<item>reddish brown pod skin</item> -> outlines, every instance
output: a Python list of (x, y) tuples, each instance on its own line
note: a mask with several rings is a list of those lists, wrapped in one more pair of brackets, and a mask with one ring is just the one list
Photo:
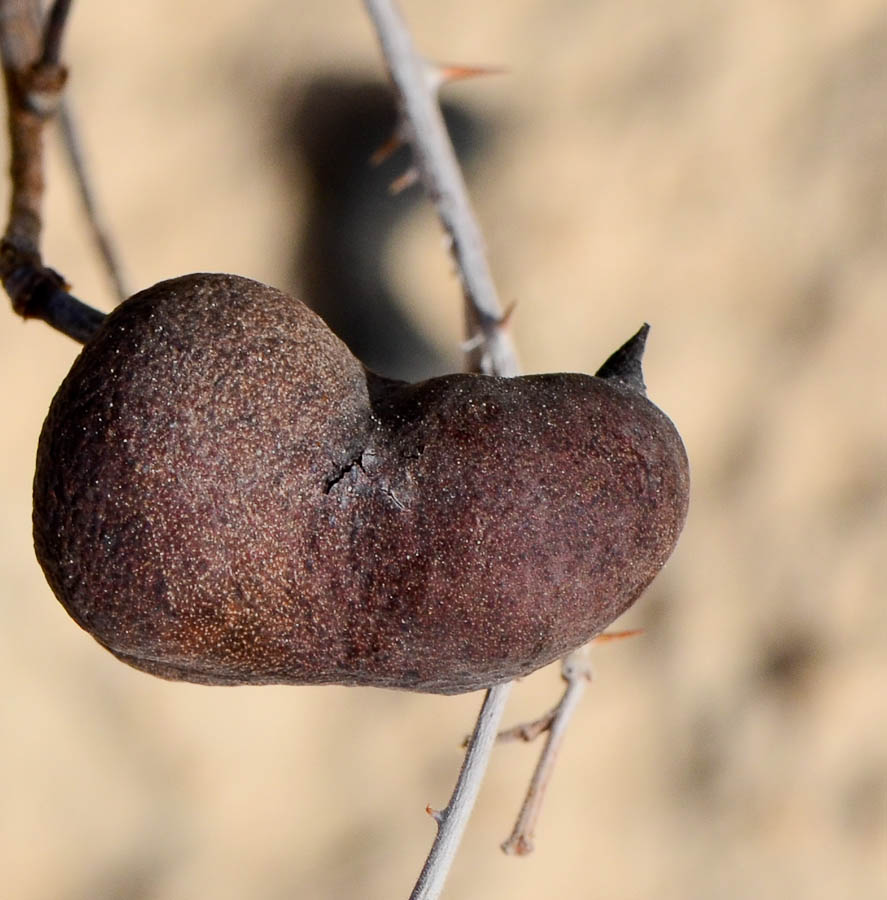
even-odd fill
[(298, 301), (246, 278), (202, 274), (165, 281), (125, 301), (86, 346), (53, 401), (39, 444), (34, 493), (35, 547), (50, 585), (71, 616), (117, 657), (157, 676), (210, 684), (353, 684), (442, 693), (474, 690), (527, 674), (590, 640), (633, 603), (671, 554), (686, 516), (689, 470), (682, 442), (670, 420), (644, 397), (637, 345), (608, 361), (598, 377), (564, 374), (512, 378), (453, 375), (410, 386), (368, 374), (321, 321)]

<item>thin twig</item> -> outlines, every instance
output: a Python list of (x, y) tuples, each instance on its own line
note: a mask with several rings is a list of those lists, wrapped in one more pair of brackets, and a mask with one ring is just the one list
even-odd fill
[[(467, 191), (437, 103), (437, 88), (447, 79), (443, 69), (432, 67), (415, 52), (410, 34), (394, 4), (388, 0), (366, 0), (366, 5), (377, 31), (388, 70), (396, 89), (401, 109), (400, 136), (412, 145), (415, 169), (433, 200), (448, 236), (461, 278), (465, 298), (469, 367), (494, 374), (515, 375), (519, 370), (516, 354), (504, 327), (507, 317), (498, 300), (484, 253), (483, 242), (467, 196)], [(579, 650), (564, 659), (561, 672), (568, 685), (560, 702), (549, 714), (524, 729), (525, 736), (548, 729), (548, 736), (511, 838), (502, 845), (505, 852), (528, 853), (532, 848), (532, 837), (545, 791), (568, 723), (591, 675), (585, 650)], [(483, 711), (468, 746), (465, 762), (448, 808), (436, 816), (441, 828), (412, 897), (425, 899), (439, 896), (489, 757), (473, 758), (485, 749), (477, 739), (478, 729), (487, 727)], [(447, 833), (451, 822), (458, 820), (461, 826), (453, 837)], [(494, 688), (488, 695), (485, 708), (502, 688)]]
[(513, 343), (503, 327), (503, 309), (497, 295), (485, 254), (483, 239), (471, 207), (463, 177), (444, 123), (437, 99), (437, 89), (443, 80), (440, 69), (432, 66), (415, 52), (411, 36), (395, 4), (389, 0), (365, 0), (366, 7), (374, 24), (390, 76), (396, 90), (401, 110), (401, 128), (414, 153), (414, 162), (425, 187), (433, 201), (448, 237), (461, 279), (466, 308), (467, 339), (482, 336), (482, 342), (469, 353), (469, 369), (509, 376), (518, 374), (519, 366)]
[(502, 743), (513, 741), (531, 742), (541, 734), (549, 730), (556, 716), (561, 702), (556, 706), (538, 718), (529, 722), (525, 722), (499, 732), (497, 739)]
[(93, 188), (90, 182), (74, 117), (67, 99), (63, 97), (58, 113), (62, 139), (92, 234), (93, 240), (118, 303), (127, 298), (130, 294), (123, 277), (118, 255), (108, 232), (104, 225)]
[(68, 16), (71, 6), (71, 0), (56, 0), (49, 12), (46, 19), (46, 26), (44, 32), (42, 53), (39, 64), (43, 66), (54, 65), (59, 65), (61, 61), (61, 47)]
[(497, 735), (497, 731), (513, 682), (492, 687), (487, 692), (452, 795), (446, 809), (434, 812), (430, 811), (438, 825), (437, 835), (409, 900), (436, 900), (440, 895), (477, 797)]
[(544, 797), (568, 724), (583, 695), (592, 676), (587, 647), (583, 647), (568, 655), (562, 662), (562, 677), (567, 684), (564, 693), (556, 708), (537, 722), (544, 724), (537, 732), (547, 729), (547, 739), (533, 775), (524, 801), (511, 835), (502, 845), (502, 850), (508, 854), (526, 855), (533, 851), (533, 837)]
[[(497, 739), (501, 742), (520, 740), (527, 742), (534, 740), (542, 733), (548, 732), (548, 738), (544, 746), (532, 778), (512, 834), (501, 846), (507, 854), (527, 855), (534, 850), (533, 837), (545, 794), (563, 739), (566, 728), (592, 676), (589, 644), (574, 651), (561, 661), (561, 675), (567, 686), (558, 704), (542, 716), (530, 722), (522, 723), (500, 732)], [(622, 640), (643, 633), (638, 629), (603, 632), (592, 639), (591, 643), (596, 644)]]
[(57, 60), (69, 0), (57, 0), (50, 12), (45, 34), (41, 24), (39, 0), (3, 0), (0, 18), (0, 52), (2, 56), (10, 143), (10, 172), (12, 185), (9, 220), (0, 248), (0, 278), (16, 312), (24, 317), (39, 318), (78, 341), (86, 342), (103, 320), (105, 315), (69, 295), (64, 279), (57, 272), (43, 265), (40, 250), (44, 184), (43, 137), (46, 120), (55, 112), (67, 73)]

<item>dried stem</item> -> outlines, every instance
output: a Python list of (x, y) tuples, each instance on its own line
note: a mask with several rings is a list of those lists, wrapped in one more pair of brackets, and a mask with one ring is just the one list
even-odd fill
[(541, 734), (549, 730), (556, 716), (560, 703), (538, 718), (529, 722), (522, 723), (500, 732), (497, 739), (501, 743), (512, 741), (532, 742)]
[[(590, 644), (565, 656), (561, 664), (561, 675), (567, 686), (558, 704), (542, 716), (533, 721), (519, 724), (498, 734), (499, 742), (519, 740), (526, 742), (532, 741), (545, 731), (549, 733), (512, 833), (501, 847), (506, 854), (527, 855), (534, 850), (533, 837), (544, 797), (560, 748), (566, 728), (592, 676), (589, 654)], [(603, 632), (592, 639), (592, 643), (597, 644), (621, 640), (643, 633), (638, 629)]]
[(497, 735), (498, 726), (513, 683), (507, 683), (490, 688), (487, 692), (452, 795), (446, 809), (431, 813), (438, 825), (437, 835), (409, 900), (436, 900), (440, 895), (477, 797)]
[(502, 733), (504, 737), (518, 736), (527, 741), (547, 730), (547, 739), (533, 775), (524, 801), (511, 835), (501, 846), (507, 854), (526, 855), (533, 851), (533, 838), (545, 793), (569, 722), (582, 697), (587, 686), (592, 677), (587, 647), (583, 647), (568, 655), (562, 662), (562, 677), (566, 683), (564, 694), (556, 707), (536, 722)]
[(63, 97), (58, 113), (58, 117), (64, 145), (92, 234), (93, 240), (117, 301), (121, 302), (130, 295), (125, 282), (118, 256), (109, 234), (103, 223), (94, 192), (88, 176), (88, 168), (85, 163), (74, 116), (67, 100)]
[(419, 175), (434, 204), (449, 239), (460, 276), (465, 300), (470, 370), (509, 376), (518, 374), (519, 366), (515, 349), (503, 326), (503, 309), (497, 295), (485, 254), (483, 239), (470, 204), (461, 171), (445, 126), (437, 99), (437, 89), (446, 78), (446, 70), (433, 66), (416, 53), (410, 34), (395, 4), (389, 0), (365, 0), (366, 7), (375, 26), (386, 64), (400, 103), (402, 137), (410, 143)]
[(3, 0), (0, 10), (0, 52), (2, 56), (10, 142), (10, 172), (12, 185), (9, 221), (0, 248), (0, 280), (10, 297), (14, 310), (24, 317), (39, 318), (78, 341), (87, 341), (105, 318), (103, 314), (69, 295), (64, 278), (43, 264), (40, 249), (44, 184), (43, 133), (46, 122), (56, 109), (66, 79), (66, 70), (58, 63), (63, 29), (70, 4), (69, 0), (57, 0), (50, 11), (45, 32), (41, 26), (40, 4), (35, 0)]

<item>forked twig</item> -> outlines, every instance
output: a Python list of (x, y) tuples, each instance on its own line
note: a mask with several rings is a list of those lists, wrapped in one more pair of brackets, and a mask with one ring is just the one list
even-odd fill
[(86, 343), (104, 319), (104, 314), (72, 296), (62, 276), (42, 263), (40, 248), (44, 183), (43, 136), (46, 121), (56, 110), (66, 78), (66, 71), (59, 62), (62, 34), (71, 0), (55, 0), (43, 29), (38, 0), (3, 0), (0, 21), (0, 43), (6, 92), (10, 143), (10, 170), (12, 186), (9, 221), (0, 248), (0, 280), (10, 297), (14, 310), (24, 317), (39, 318), (78, 341)]
[(503, 851), (509, 854), (526, 855), (532, 852), (535, 829), (546, 790), (569, 722), (583, 695), (592, 675), (587, 646), (570, 653), (562, 662), (562, 677), (566, 683), (566, 688), (557, 706), (535, 722), (505, 732), (499, 737), (517, 736), (528, 741), (547, 730), (547, 738), (512, 833), (502, 845)]
[[(501, 742), (520, 740), (528, 743), (547, 731), (548, 736), (511, 835), (501, 846), (506, 854), (527, 855), (533, 851), (535, 827), (567, 726), (593, 676), (590, 660), (590, 645), (586, 645), (566, 656), (561, 663), (561, 676), (567, 686), (558, 704), (542, 716), (530, 722), (523, 723), (500, 732), (497, 739)], [(605, 643), (632, 637), (643, 632), (638, 629), (602, 632), (591, 643)]]
[[(497, 739), (500, 743), (514, 741), (531, 742), (550, 729), (560, 706), (560, 702), (554, 707), (538, 718), (529, 722), (525, 722), (499, 732)], [(464, 745), (467, 746), (469, 738), (467, 738)]]

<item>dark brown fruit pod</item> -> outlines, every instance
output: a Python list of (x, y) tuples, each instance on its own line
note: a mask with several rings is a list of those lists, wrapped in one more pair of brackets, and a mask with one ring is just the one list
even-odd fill
[(633, 603), (670, 556), (686, 517), (689, 480), (685, 449), (671, 421), (645, 397), (640, 362), (646, 327), (605, 363), (598, 376), (557, 374), (510, 378), (455, 374), (417, 384), (396, 383), (367, 372), (319, 318), (298, 301), (262, 284), (228, 275), (197, 274), (166, 281), (136, 295), (115, 310), (79, 356), (53, 402), (40, 439), (34, 490), (36, 553), (55, 594), (74, 619), (119, 659), (158, 676), (209, 684), (350, 684), (442, 693), (476, 690), (527, 674), (592, 639)]

